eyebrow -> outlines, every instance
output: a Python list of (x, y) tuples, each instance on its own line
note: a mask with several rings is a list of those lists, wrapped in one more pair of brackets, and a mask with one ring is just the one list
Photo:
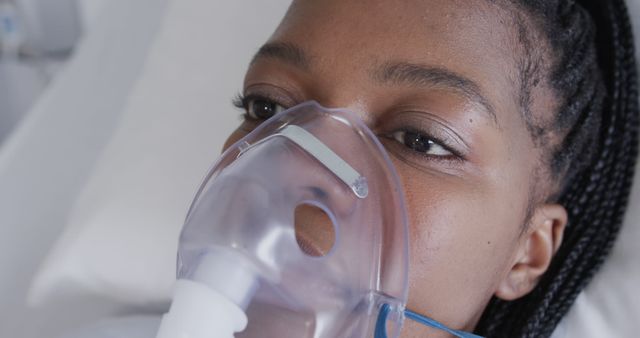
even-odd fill
[(260, 59), (276, 59), (288, 63), (305, 70), (309, 70), (310, 66), (310, 59), (303, 49), (293, 44), (287, 43), (276, 42), (272, 43), (268, 43), (262, 46), (253, 58), (251, 65)]
[[(403, 62), (390, 62), (384, 64), (373, 72), (373, 76), (376, 81), (384, 83), (403, 84), (423, 87), (427, 86), (436, 87), (441, 87), (458, 92), (468, 99), (481, 106), (496, 126), (498, 125), (498, 120), (493, 106), (482, 93), (479, 86), (472, 80), (468, 78), (444, 68), (426, 66)], [(307, 71), (310, 69), (310, 58), (304, 50), (295, 44), (280, 42), (272, 42), (262, 46), (253, 58), (251, 64), (261, 59), (276, 59)]]
[(386, 63), (374, 72), (374, 77), (377, 81), (385, 83), (402, 84), (413, 86), (426, 86), (441, 87), (455, 91), (461, 94), (470, 100), (480, 105), (488, 114), (493, 122), (498, 126), (498, 119), (495, 110), (491, 104), (482, 93), (479, 86), (472, 80), (449, 70), (437, 67), (431, 67), (403, 62), (396, 62), (394, 63)]

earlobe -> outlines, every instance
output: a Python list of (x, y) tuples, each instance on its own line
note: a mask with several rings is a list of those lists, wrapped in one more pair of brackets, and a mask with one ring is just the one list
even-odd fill
[(522, 236), (510, 269), (498, 286), (495, 296), (505, 300), (514, 300), (528, 294), (537, 284), (542, 275), (547, 271), (553, 257), (561, 245), (565, 228), (568, 220), (567, 212), (563, 206), (556, 204), (545, 204), (536, 208), (526, 230)]

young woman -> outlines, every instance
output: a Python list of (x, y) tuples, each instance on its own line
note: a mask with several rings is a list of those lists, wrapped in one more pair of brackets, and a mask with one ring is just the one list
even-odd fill
[[(391, 156), (402, 181), (410, 220), (410, 272), (409, 309), (436, 319), (450, 327), (492, 337), (548, 337), (602, 263), (616, 238), (627, 202), (637, 151), (638, 110), (635, 65), (630, 23), (623, 0), (405, 0), (295, 0), (272, 38), (259, 50), (246, 75), (244, 91), (238, 105), (246, 110), (244, 123), (228, 140), (230, 145), (279, 111), (313, 99), (326, 107), (340, 107), (355, 111), (378, 136)], [(407, 320), (402, 338), (447, 335)]]

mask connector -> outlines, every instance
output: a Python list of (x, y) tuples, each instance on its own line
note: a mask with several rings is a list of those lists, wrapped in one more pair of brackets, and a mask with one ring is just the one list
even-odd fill
[(247, 325), (246, 307), (253, 297), (258, 283), (252, 270), (239, 254), (224, 250), (216, 250), (203, 257), (201, 262), (191, 279), (181, 279), (177, 281), (174, 291), (173, 303), (169, 312), (164, 317), (156, 338), (209, 338), (213, 337), (228, 338), (233, 338), (235, 333), (243, 331)]

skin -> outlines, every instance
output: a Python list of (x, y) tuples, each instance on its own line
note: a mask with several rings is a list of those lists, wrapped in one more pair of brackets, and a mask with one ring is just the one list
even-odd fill
[[(492, 295), (509, 300), (519, 298), (531, 291), (547, 268), (561, 242), (568, 215), (561, 205), (543, 202), (553, 189), (540, 165), (542, 151), (533, 141), (521, 112), (518, 65), (520, 45), (510, 10), (486, 1), (418, 0), (390, 1), (307, 0), (294, 2), (285, 18), (268, 43), (270, 47), (259, 53), (246, 74), (244, 95), (258, 98), (249, 105), (272, 104), (287, 108), (308, 100), (315, 100), (327, 107), (341, 107), (356, 112), (378, 136), (389, 152), (402, 181), (410, 222), (410, 284), (408, 308), (438, 320), (453, 328), (472, 332)], [(416, 153), (392, 135), (405, 129), (420, 130), (424, 135), (445, 141), (445, 147), (432, 146), (428, 155)], [(546, 118), (554, 98), (542, 87), (533, 94), (532, 113), (539, 119)], [(441, 332), (407, 321), (400, 337), (447, 337)], [(249, 118), (230, 137), (225, 148), (245, 135), (260, 122)], [(468, 86), (461, 88), (460, 82), (441, 80), (454, 74)], [(405, 74), (407, 69), (413, 70), (411, 77)], [(319, 218), (309, 212), (309, 219)], [(447, 151), (447, 146), (460, 156)]]

